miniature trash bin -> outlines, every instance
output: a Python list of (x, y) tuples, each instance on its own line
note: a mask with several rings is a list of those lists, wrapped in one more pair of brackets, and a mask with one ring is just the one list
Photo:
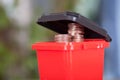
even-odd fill
[(55, 42), (36, 42), (36, 43), (32, 45), (32, 49), (36, 51), (38, 63), (38, 68), (40, 79), (41, 80), (101, 80), (103, 79), (103, 75), (104, 57), (104, 49), (108, 47), (110, 47), (109, 46), (111, 39), (110, 37), (105, 30), (99, 27), (98, 25), (84, 17), (79, 14), (72, 12), (64, 12), (62, 13), (46, 14), (42, 16), (41, 17), (38, 21), (37, 23), (41, 25), (58, 33), (62, 34), (66, 34), (68, 29), (68, 26), (66, 26), (70, 23), (76, 23), (83, 26), (85, 34), (84, 35), (84, 41), (80, 42), (61, 42), (63, 43)]

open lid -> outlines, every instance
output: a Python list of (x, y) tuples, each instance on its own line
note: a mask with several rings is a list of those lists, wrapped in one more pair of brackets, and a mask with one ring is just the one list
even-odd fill
[(84, 27), (84, 33), (85, 31), (84, 38), (87, 39), (103, 39), (109, 42), (112, 40), (109, 35), (108, 35), (106, 30), (103, 29), (99, 26), (93, 22), (77, 13), (73, 12), (64, 12), (62, 13), (57, 13), (45, 14), (38, 19), (37, 23), (43, 26), (56, 32), (61, 34), (65, 34), (68, 33), (68, 24), (71, 23), (77, 23)]

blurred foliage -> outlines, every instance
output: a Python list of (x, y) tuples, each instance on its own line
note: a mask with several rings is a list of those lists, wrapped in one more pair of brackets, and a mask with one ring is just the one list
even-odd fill
[(98, 8), (100, 8), (100, 4), (101, 0), (77, 0), (76, 3), (74, 10), (84, 16), (92, 20), (96, 21), (97, 16), (98, 18), (98, 13), (100, 9)]
[(7, 26), (11, 23), (10, 22), (7, 16), (3, 7), (1, 5), (0, 8), (0, 30), (5, 28), (10, 26)]
[(28, 75), (30, 79), (34, 79), (38, 78), (38, 69), (37, 65), (38, 67), (37, 63), (36, 52), (35, 51), (31, 51), (31, 54), (29, 56), (24, 62), (23, 66), (25, 66), (29, 71), (29, 75)]
[[(6, 80), (6, 78), (8, 75), (9, 70), (11, 71), (13, 68), (19, 64), (19, 59), (21, 59), (20, 65), (23, 65), (20, 67), (24, 67), (27, 71), (29, 71), (28, 75), (25, 77), (28, 79), (34, 79), (32, 80), (38, 79), (37, 61), (35, 51), (32, 52), (31, 50), (30, 55), (27, 56), (24, 60), (23, 62), (22, 58), (20, 58), (19, 54), (15, 51), (13, 50), (15, 49), (18, 47), (16, 46), (13, 46), (13, 45), (15, 45), (15, 42), (11, 41), (13, 42), (6, 40), (5, 42), (4, 38), (8, 39), (9, 38), (8, 31), (10, 31), (10, 30), (15, 28), (12, 27), (16, 26), (12, 24), (9, 19), (3, 7), (1, 5), (0, 7), (0, 35), (3, 35), (1, 36), (0, 37), (0, 80)], [(19, 77), (19, 75), (17, 76), (11, 76), (12, 78), (12, 80), (21, 80), (23, 79)], [(32, 37), (34, 42), (37, 39), (37, 40), (39, 39), (35, 37), (39, 37), (35, 35), (37, 34), (36, 33), (32, 33), (34, 37)], [(14, 49), (10, 48), (11, 45)], [(18, 30), (16, 27), (15, 29)], [(33, 26), (35, 25), (30, 25)], [(9, 43), (11, 44), (6, 44)], [(9, 78), (8, 80), (10, 80)]]
[(20, 0), (14, 0), (14, 6), (17, 6), (19, 1)]
[[(54, 0), (56, 4), (55, 5), (55, 12), (59, 12), (70, 11), (74, 11), (74, 8), (76, 0)], [(59, 4), (58, 5), (58, 3), (59, 3)]]
[[(2, 80), (5, 75), (5, 72), (7, 68), (10, 64), (14, 62), (15, 58), (14, 57), (12, 53), (11, 55), (11, 52), (5, 45), (1, 40), (1, 35), (0, 37), (0, 80)], [(10, 22), (7, 16), (3, 7), (1, 5), (0, 8), (0, 32), (3, 30), (4, 30), (9, 27)], [(2, 33), (0, 33), (0, 34), (1, 34)]]
[(0, 42), (0, 80), (4, 80), (3, 79), (5, 76), (8, 69), (11, 65), (11, 63), (15, 63), (16, 58), (17, 60), (16, 54), (12, 53), (11, 50), (6, 47), (4, 43)]
[(31, 35), (30, 33), (31, 37), (30, 42), (33, 43), (40, 41), (49, 41), (53, 40), (53, 39), (55, 32), (52, 31), (37, 24), (38, 23), (33, 23), (30, 30), (31, 30)]

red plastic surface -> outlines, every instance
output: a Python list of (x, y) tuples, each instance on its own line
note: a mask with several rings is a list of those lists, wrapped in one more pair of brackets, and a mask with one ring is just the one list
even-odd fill
[(37, 51), (38, 67), (40, 78), (40, 80), (102, 80), (103, 73), (104, 55), (104, 48), (108, 47), (109, 45), (109, 43), (103, 40), (96, 40), (90, 39), (92, 40), (85, 40), (84, 42), (76, 43), (73, 42), (69, 43), (65, 43), (47, 42), (40, 42), (32, 45), (32, 49), (36, 50)]

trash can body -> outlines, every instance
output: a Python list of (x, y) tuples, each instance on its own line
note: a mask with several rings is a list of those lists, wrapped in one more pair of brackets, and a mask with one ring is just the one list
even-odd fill
[(109, 46), (109, 42), (104, 41), (106, 40), (98, 39), (85, 39), (84, 42), (78, 42), (80, 43), (74, 42), (61, 43), (53, 42), (39, 42), (32, 45), (32, 49), (36, 50), (37, 53), (38, 67), (39, 72), (40, 80), (102, 80), (103, 73), (104, 59), (104, 49)]

